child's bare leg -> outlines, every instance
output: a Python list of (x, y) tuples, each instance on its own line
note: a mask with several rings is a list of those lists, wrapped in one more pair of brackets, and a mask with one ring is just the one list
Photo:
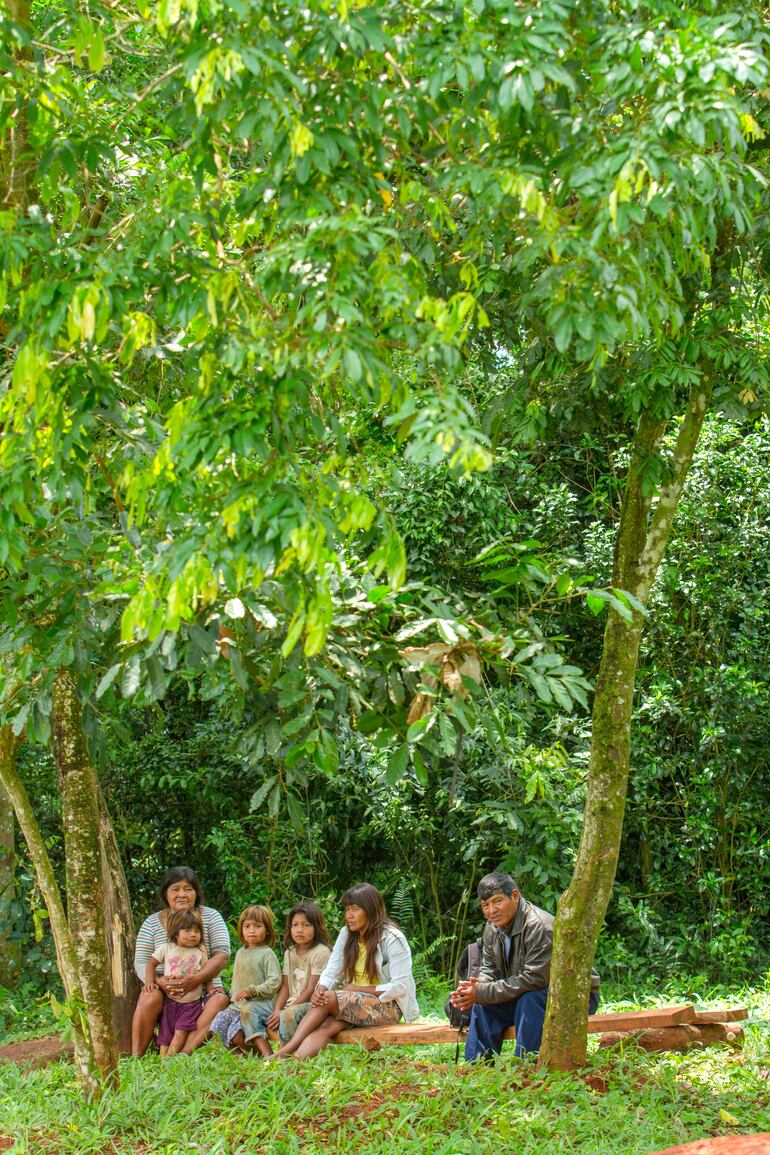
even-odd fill
[(159, 1047), (160, 1058), (165, 1058), (168, 1053), (168, 1046), (163, 1045)]
[(345, 1021), (329, 1017), (326, 1021), (302, 1041), (295, 1053), (296, 1059), (303, 1059), (313, 1057), (328, 1045), (334, 1037), (349, 1026)]
[(180, 1053), (186, 1042), (189, 1032), (176, 1030), (173, 1037), (166, 1051), (166, 1054), (162, 1057), (168, 1057)]
[(247, 1045), (254, 1048), (263, 1058), (267, 1058), (273, 1055), (273, 1051), (268, 1039), (257, 1036), (250, 1040)]
[(242, 1053), (246, 1053), (247, 1047), (243, 1030), (238, 1030), (229, 1042), (229, 1049), (236, 1050)]
[(338, 1009), (337, 997), (333, 995), (328, 1004), (321, 1007), (313, 1007), (301, 1021), (293, 1037), (278, 1050), (275, 1054), (282, 1057), (292, 1054), (298, 1049), (303, 1040), (316, 1030), (331, 1015), (335, 1015)]

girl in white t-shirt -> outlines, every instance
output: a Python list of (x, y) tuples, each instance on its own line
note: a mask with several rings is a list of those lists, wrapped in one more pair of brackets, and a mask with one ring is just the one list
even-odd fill
[[(157, 991), (156, 968), (162, 965), (166, 979), (173, 980), (196, 974), (207, 964), (208, 956), (204, 941), (204, 929), (201, 915), (192, 909), (169, 914), (167, 922), (168, 941), (155, 948), (146, 965), (144, 992)], [(201, 1011), (204, 987), (202, 983), (183, 994), (165, 994), (158, 1035), (158, 1044), (162, 1058), (179, 1053), (184, 1046), (190, 1033), (194, 1031)], [(205, 989), (209, 992), (211, 984), (207, 983)]]
[(288, 914), (283, 941), (285, 952), (284, 956), (282, 981), (272, 1014), (267, 1023), (268, 1029), (279, 1032), (280, 1042), (285, 1043), (292, 1037), (300, 1021), (311, 1008), (310, 1000), (320, 975), (325, 968), (330, 956), (330, 940), (322, 911), (314, 902), (304, 901), (293, 906)]
[(410, 949), (405, 937), (388, 917), (381, 893), (370, 883), (360, 883), (348, 890), (341, 900), (345, 910), (345, 924), (336, 941), (328, 963), (320, 977), (311, 997), (311, 1008), (290, 1040), (274, 1053), (274, 1058), (282, 1059), (293, 1054), (300, 1060), (314, 1056), (347, 1027), (388, 1026), (404, 1019), (408, 1023), (419, 1017)]

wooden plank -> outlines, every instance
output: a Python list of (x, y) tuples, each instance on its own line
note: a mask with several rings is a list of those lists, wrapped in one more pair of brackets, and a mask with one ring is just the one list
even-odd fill
[[(334, 1041), (341, 1044), (382, 1045), (414, 1045), (440, 1043), (453, 1043), (458, 1041), (458, 1031), (447, 1024), (421, 1023), (411, 1023), (375, 1028), (352, 1028), (337, 1035)], [(617, 1012), (588, 1016), (588, 1033), (600, 1033), (606, 1031), (628, 1031), (668, 1027), (695, 1022), (695, 1011), (689, 1003), (676, 1006), (661, 1008), (652, 1008), (638, 1012)], [(504, 1034), (504, 1039), (515, 1039), (515, 1031), (510, 1027)]]
[(458, 1037), (464, 1038), (464, 1032), (460, 1037), (458, 1031), (447, 1024), (419, 1023), (411, 1023), (375, 1028), (353, 1028), (342, 1032), (333, 1039), (334, 1043), (347, 1044), (356, 1043), (366, 1045), (367, 1040), (381, 1044), (408, 1045), (457, 1042)]
[(622, 1012), (613, 1012), (588, 1016), (588, 1033), (598, 1033), (609, 1030), (618, 1030), (625, 1031), (672, 1026), (695, 1022), (695, 1011), (690, 1003), (668, 1007), (650, 1008), (642, 1011)]
[(714, 1023), (712, 1022), (724, 1023), (739, 1022), (747, 1019), (749, 1013), (746, 1007), (733, 1007), (735, 1008), (710, 1010), (695, 1010), (695, 1024)]

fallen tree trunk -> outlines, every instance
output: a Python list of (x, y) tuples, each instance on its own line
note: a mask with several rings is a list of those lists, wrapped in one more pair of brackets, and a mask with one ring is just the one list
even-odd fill
[(685, 1052), (693, 1048), (709, 1046), (719, 1043), (724, 1043), (737, 1047), (742, 1045), (744, 1032), (742, 1027), (734, 1023), (705, 1023), (698, 1025), (692, 1023), (627, 1032), (613, 1031), (601, 1035), (599, 1043), (601, 1049), (631, 1042), (648, 1052), (668, 1051)]

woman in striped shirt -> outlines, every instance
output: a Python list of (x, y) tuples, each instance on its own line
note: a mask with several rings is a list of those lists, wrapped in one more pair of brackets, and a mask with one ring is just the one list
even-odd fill
[(189, 1053), (207, 1038), (210, 1024), (216, 1014), (227, 1007), (229, 1000), (223, 989), (219, 976), (230, 955), (230, 943), (228, 930), (219, 912), (203, 905), (203, 892), (198, 878), (190, 868), (181, 866), (170, 869), (161, 881), (159, 891), (163, 909), (146, 918), (137, 935), (134, 965), (140, 982), (144, 983), (147, 962), (155, 950), (167, 942), (166, 920), (170, 912), (195, 910), (200, 914), (204, 929), (204, 942), (208, 956), (205, 966), (195, 974), (165, 979), (162, 974), (156, 976), (157, 990), (140, 992), (133, 1020), (132, 1052), (135, 1057), (143, 1056), (149, 1044), (162, 1009), (165, 994), (180, 996), (199, 984), (212, 983), (215, 989), (204, 997), (202, 1010), (194, 1032), (190, 1032), (183, 1053)]

